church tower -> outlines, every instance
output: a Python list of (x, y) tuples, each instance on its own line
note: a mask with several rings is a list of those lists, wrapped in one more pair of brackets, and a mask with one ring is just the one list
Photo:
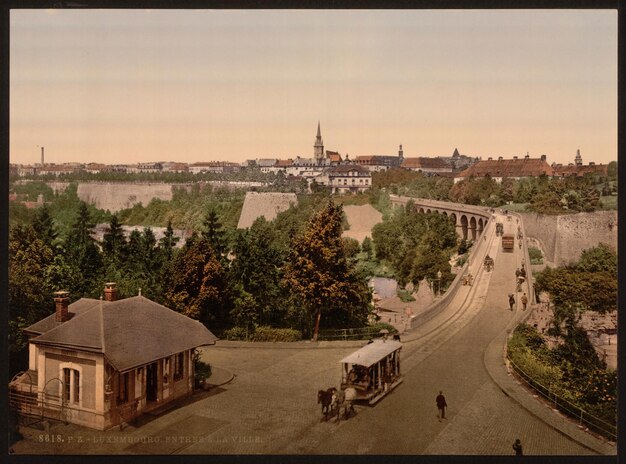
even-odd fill
[(314, 146), (314, 157), (317, 163), (318, 164), (322, 164), (324, 159), (324, 148), (322, 139), (321, 135), (320, 124), (318, 120), (318, 125), (317, 134)]
[(577, 153), (575, 159), (575, 165), (578, 166), (582, 166), (582, 158), (580, 154), (580, 150), (578, 148)]

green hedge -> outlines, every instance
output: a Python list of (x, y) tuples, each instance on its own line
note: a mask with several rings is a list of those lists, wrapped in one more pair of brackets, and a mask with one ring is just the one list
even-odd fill
[(298, 330), (282, 328), (275, 328), (267, 326), (259, 326), (253, 332), (240, 327), (234, 327), (223, 332), (223, 337), (229, 340), (256, 341), (259, 342), (292, 342), (302, 340), (302, 333)]

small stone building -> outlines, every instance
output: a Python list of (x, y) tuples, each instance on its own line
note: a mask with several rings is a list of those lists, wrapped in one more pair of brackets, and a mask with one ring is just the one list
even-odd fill
[(123, 423), (174, 400), (192, 393), (194, 386), (194, 350), (200, 346), (214, 344), (217, 339), (204, 325), (144, 297), (139, 296), (118, 300), (116, 287), (113, 283), (105, 285), (105, 300), (83, 298), (69, 305), (68, 292), (55, 292), (56, 312), (23, 330), (29, 338), (29, 370), (12, 379), (10, 393), (21, 400), (12, 402), (22, 413), (39, 414), (96, 429), (103, 430)]

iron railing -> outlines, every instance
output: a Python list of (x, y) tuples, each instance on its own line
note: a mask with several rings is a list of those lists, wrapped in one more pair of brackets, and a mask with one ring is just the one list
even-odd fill
[(547, 387), (531, 377), (518, 366), (507, 356), (508, 361), (518, 375), (519, 378), (554, 405), (554, 408), (565, 413), (569, 416), (576, 419), (582, 427), (583, 423), (588, 429), (600, 434), (613, 441), (617, 440), (617, 427), (614, 425), (594, 416), (586, 411), (581, 407), (559, 396), (552, 390), (551, 386)]

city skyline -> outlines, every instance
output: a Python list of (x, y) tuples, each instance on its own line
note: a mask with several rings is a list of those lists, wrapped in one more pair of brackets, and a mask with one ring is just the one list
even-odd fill
[(326, 148), (348, 156), (395, 154), (402, 143), (405, 156), (450, 156), (456, 147), (464, 155), (482, 157), (547, 156), (549, 162), (570, 164), (579, 148), (585, 162), (607, 163), (617, 159), (617, 13), (611, 10), (425, 11), (145, 10), (11, 10), (10, 163), (33, 164), (40, 161), (40, 145), (45, 147), (46, 162), (100, 162), (111, 164), (156, 161), (238, 161), (259, 158), (312, 157), (318, 120)]

